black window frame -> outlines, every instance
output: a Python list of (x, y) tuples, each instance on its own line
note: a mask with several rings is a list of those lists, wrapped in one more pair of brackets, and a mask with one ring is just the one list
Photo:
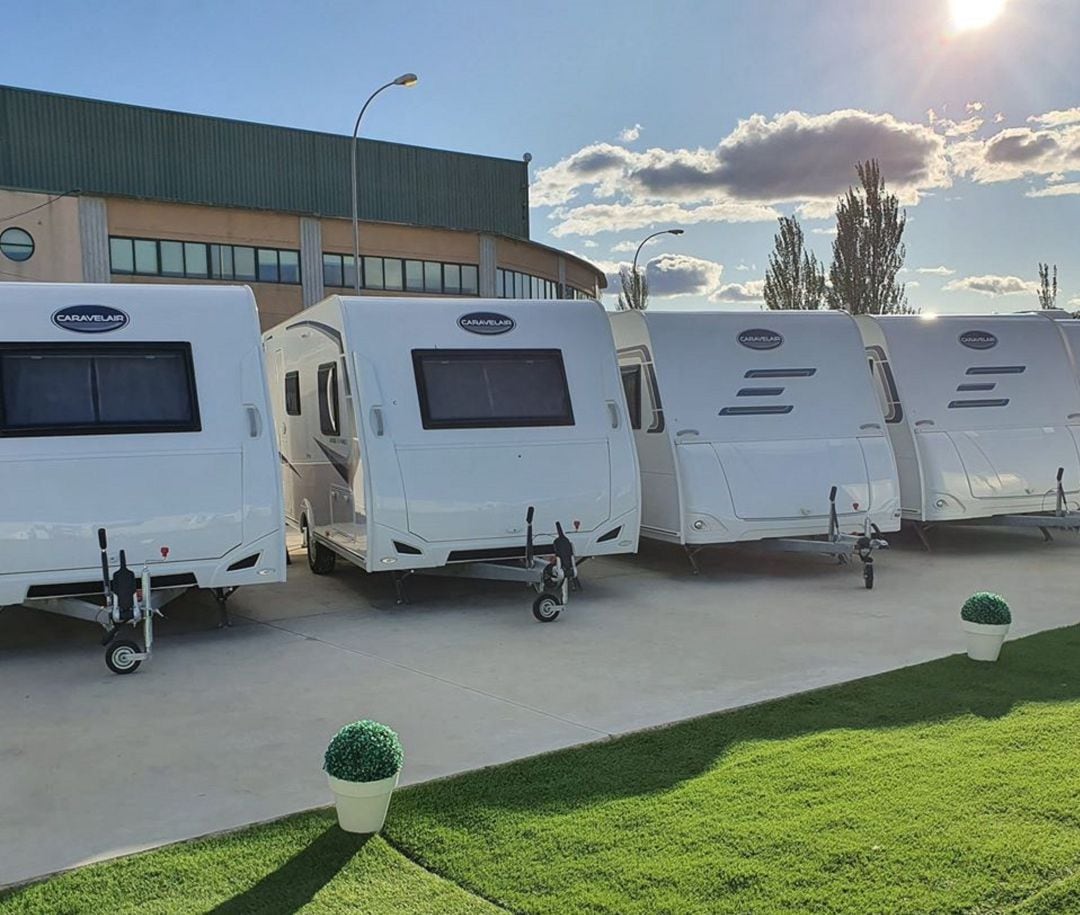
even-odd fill
[(284, 405), (286, 414), (290, 416), (302, 416), (302, 404), (300, 394), (300, 371), (291, 371), (284, 374)]
[[(445, 430), (507, 428), (565, 427), (576, 425), (571, 394), (562, 350), (554, 348), (538, 349), (504, 348), (479, 349), (415, 349), (411, 351), (422, 425), (425, 430)], [(493, 358), (505, 358), (509, 355), (513, 355), (526, 359), (534, 359), (555, 357), (565, 393), (566, 410), (563, 415), (556, 417), (513, 417), (440, 420), (431, 418), (426, 378), (423, 368), (424, 360), (430, 357), (439, 359), (458, 358), (468, 361), (480, 361)]]
[[(179, 239), (154, 239), (130, 236), (109, 235), (110, 274), (130, 276), (156, 276), (184, 279), (207, 279), (295, 286), (302, 285), (303, 267), (299, 250)], [(162, 244), (180, 245), (182, 272), (163, 270)], [(155, 270), (138, 269), (136, 249), (138, 245), (151, 246), (154, 254)], [(276, 279), (260, 278), (259, 251), (272, 254)], [(249, 274), (237, 270), (236, 251), (250, 251), (253, 262), (253, 272)], [(119, 269), (115, 261), (113, 250), (126, 243), (131, 262), (131, 269)], [(201, 250), (206, 269), (197, 270), (191, 262), (198, 256), (196, 249)], [(291, 272), (295, 269), (296, 279), (282, 279), (282, 270)], [(282, 268), (281, 259), (284, 253), (289, 261), (296, 261)]]
[[(340, 397), (338, 383), (338, 371), (336, 362), (327, 362), (319, 365), (317, 371), (317, 391), (319, 410), (319, 418), (320, 430), (323, 435), (335, 437), (340, 436), (341, 427), (340, 412)], [(328, 395), (332, 391), (332, 404)]]
[[(3, 378), (0, 371), (0, 438), (27, 438), (71, 436), (167, 434), (197, 433), (202, 431), (200, 407), (191, 344), (185, 341), (168, 342), (92, 341), (62, 342), (37, 342), (0, 343), (0, 362), (6, 353), (28, 353), (46, 355), (78, 355), (92, 358), (95, 354), (138, 353), (145, 355), (180, 354), (185, 370), (185, 377), (191, 416), (187, 422), (111, 423), (76, 424), (59, 426), (8, 426), (4, 415)], [(96, 405), (98, 397), (96, 388), (92, 396)]]
[[(637, 431), (641, 429), (642, 417), (642, 385), (643, 375), (641, 363), (620, 365), (620, 376), (627, 406), (631, 429)], [(628, 379), (632, 379), (635, 390), (633, 396), (627, 384)]]

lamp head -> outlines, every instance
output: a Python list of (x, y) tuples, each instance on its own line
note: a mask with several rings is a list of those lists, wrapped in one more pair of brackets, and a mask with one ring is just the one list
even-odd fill
[(398, 77), (393, 82), (394, 85), (409, 87), (416, 85), (418, 81), (417, 75), (413, 73), (405, 73)]
[(677, 236), (684, 234), (684, 229), (670, 229), (667, 233)]

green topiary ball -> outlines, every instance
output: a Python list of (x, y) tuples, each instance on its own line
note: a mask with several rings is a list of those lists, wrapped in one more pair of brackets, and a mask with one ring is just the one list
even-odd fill
[(403, 749), (397, 734), (387, 726), (371, 720), (362, 720), (347, 725), (340, 729), (330, 742), (324, 757), (324, 769), (329, 775), (342, 780), (357, 782), (369, 782), (391, 777), (401, 769), (403, 758)]
[(977, 592), (966, 600), (961, 611), (962, 621), (988, 625), (1005, 625), (1011, 623), (1011, 611), (1006, 601), (999, 595), (988, 592)]

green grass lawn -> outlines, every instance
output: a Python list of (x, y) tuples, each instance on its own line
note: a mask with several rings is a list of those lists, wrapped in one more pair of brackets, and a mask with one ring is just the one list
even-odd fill
[(1080, 912), (1080, 626), (1010, 642), (997, 665), (980, 665), (958, 656), (810, 694), (413, 788), (396, 794), (384, 841), (349, 838), (333, 828), (330, 814), (312, 814), (235, 834), (83, 869), (0, 899), (0, 912), (272, 912), (360, 910), (366, 913), (495, 912), (495, 905), (520, 913), (649, 915), (707, 913), (959, 913), (1037, 915)]

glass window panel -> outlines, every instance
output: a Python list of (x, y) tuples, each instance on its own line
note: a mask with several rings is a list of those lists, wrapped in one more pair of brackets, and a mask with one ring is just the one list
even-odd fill
[(163, 276), (184, 276), (183, 243), (175, 241), (160, 241), (160, 271)]
[(356, 273), (354, 259), (352, 255), (346, 255), (342, 257), (343, 267), (343, 284), (346, 288), (355, 290), (356, 286)]
[(514, 278), (513, 283), (514, 287), (513, 294), (514, 299), (523, 297), (523, 282), (524, 278), (522, 274), (515, 271), (513, 275)]
[(405, 275), (406, 289), (412, 291), (422, 291), (424, 288), (424, 281), (423, 262), (416, 260), (407, 260), (405, 263)]
[(99, 355), (94, 358), (98, 390), (99, 422), (106, 425), (183, 425), (193, 423), (194, 411), (189, 384), (186, 360), (178, 351), (148, 354), (134, 353)]
[(437, 293), (442, 291), (442, 265), (438, 262), (432, 262), (424, 261), (424, 291)]
[(0, 388), (2, 392), (4, 425), (8, 427), (35, 428), (93, 424), (95, 418), (92, 382), (92, 361), (88, 356), (74, 355), (24, 354), (8, 352), (0, 356)]
[(383, 260), (384, 268), (384, 282), (386, 290), (399, 290), (403, 289), (403, 262), (398, 259), (388, 258)]
[(134, 269), (134, 257), (132, 240), (124, 238), (110, 238), (110, 249), (111, 271), (115, 273), (132, 273)]
[(342, 255), (323, 253), (323, 281), (325, 286), (332, 287), (344, 287), (343, 272)]
[(364, 288), (380, 289), (384, 289), (383, 262), (382, 258), (377, 257), (363, 256), (364, 280)]
[(159, 273), (157, 243), (149, 240), (134, 240), (135, 272), (142, 274), (155, 274)]
[(424, 428), (504, 427), (546, 425), (573, 425), (574, 421), (561, 352), (557, 350), (417, 350), (412, 353)]
[(259, 248), (257, 253), (258, 280), (261, 282), (279, 282), (278, 253), (275, 249), (267, 249)]
[(474, 265), (461, 265), (461, 293), (468, 295), (478, 295), (478, 267)]
[(298, 284), (300, 280), (299, 252), (291, 250), (281, 250), (278, 252), (279, 264), (280, 282), (287, 283)]
[(240, 280), (256, 280), (255, 249), (251, 247), (236, 246), (232, 248), (235, 279)]
[(196, 277), (204, 277), (208, 276), (207, 244), (185, 242), (184, 249), (185, 272), (187, 276)]
[(502, 268), (497, 268), (496, 273), (496, 288), (495, 293), (497, 297), (506, 297), (505, 287), (506, 273)]
[(458, 294), (461, 292), (461, 269), (459, 265), (451, 264), (443, 264), (444, 287), (445, 293)]

